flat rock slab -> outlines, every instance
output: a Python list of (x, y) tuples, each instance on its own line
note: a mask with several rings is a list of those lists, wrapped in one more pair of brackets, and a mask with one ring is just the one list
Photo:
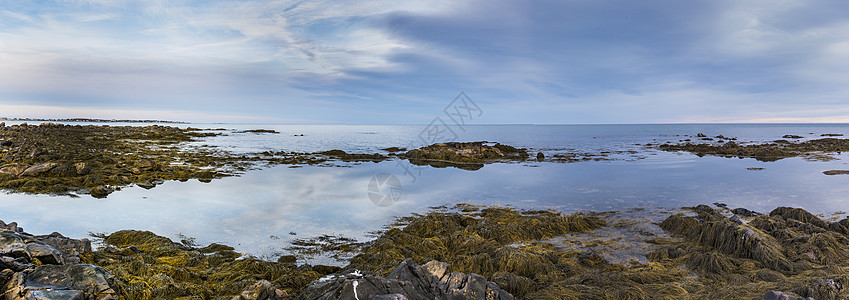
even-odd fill
[(15, 273), (14, 277), (8, 281), (5, 287), (7, 300), (30, 299), (94, 299), (99, 300), (118, 299), (117, 291), (112, 286), (116, 286), (112, 277), (108, 272), (99, 267), (87, 264), (75, 264), (71, 265), (47, 265), (39, 266), (32, 270)]

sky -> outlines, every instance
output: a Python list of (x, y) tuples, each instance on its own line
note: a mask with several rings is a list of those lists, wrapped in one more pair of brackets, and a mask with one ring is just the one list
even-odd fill
[(427, 124), (462, 91), (482, 110), (475, 122), (537, 124), (755, 122), (849, 122), (849, 2), (821, 0), (609, 0), (416, 0), (190, 1), (168, 0), (0, 0), (0, 116), (54, 118), (69, 117), (159, 119), (188, 121), (312, 124)]

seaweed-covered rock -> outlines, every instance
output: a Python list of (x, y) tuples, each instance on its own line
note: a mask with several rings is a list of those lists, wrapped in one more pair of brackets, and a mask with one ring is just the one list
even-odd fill
[[(700, 220), (694, 217), (687, 217), (680, 214), (676, 214), (669, 217), (660, 224), (661, 228), (684, 236), (692, 241), (719, 251), (726, 254), (732, 254), (737, 257), (753, 259), (778, 272), (789, 273), (794, 269), (791, 264), (785, 256), (782, 250), (782, 246), (771, 236), (754, 227), (744, 224), (739, 224), (723, 219), (712, 221), (704, 219)], [(718, 268), (717, 271), (727, 271), (726, 268)]]
[(751, 158), (761, 161), (776, 161), (784, 158), (802, 156), (820, 160), (833, 159), (825, 154), (844, 152), (849, 150), (849, 139), (827, 138), (822, 138), (801, 142), (791, 142), (784, 140), (779, 140), (766, 143), (741, 145), (733, 142), (729, 142), (722, 144), (702, 143), (696, 144), (688, 142), (679, 144), (664, 144), (656, 146), (660, 149), (666, 151), (686, 151), (700, 156), (711, 155), (728, 157)]
[(418, 165), (430, 165), (434, 167), (446, 167), (450, 166), (470, 170), (476, 170), (482, 168), (483, 164), (502, 161), (523, 161), (528, 159), (529, 155), (525, 149), (521, 149), (510, 146), (497, 143), (481, 142), (459, 142), (439, 143), (407, 151), (403, 156), (408, 159), (412, 163)]

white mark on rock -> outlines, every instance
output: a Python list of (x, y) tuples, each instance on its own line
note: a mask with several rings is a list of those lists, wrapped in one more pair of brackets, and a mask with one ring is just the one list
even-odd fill
[(354, 280), (352, 284), (353, 286), (353, 288), (354, 296), (356, 300), (361, 300), (358, 297), (356, 287), (357, 289), (358, 283), (358, 281)]

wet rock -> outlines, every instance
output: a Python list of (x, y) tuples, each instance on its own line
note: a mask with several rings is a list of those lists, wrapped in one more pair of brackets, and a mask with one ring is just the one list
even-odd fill
[(697, 137), (702, 138), (704, 138), (708, 136), (703, 133), (699, 133), (698, 132)]
[(350, 270), (340, 274), (334, 274), (316, 281), (297, 299), (515, 299), (511, 294), (499, 288), (497, 284), (488, 281), (482, 276), (475, 274), (465, 274), (457, 272), (448, 272), (448, 265), (442, 262), (432, 261), (420, 266), (408, 258), (400, 264), (390, 275), (385, 278), (378, 277), (370, 273)]
[(545, 159), (545, 155), (541, 152), (539, 152), (536, 157), (537, 159), (537, 161), (543, 161)]
[(238, 296), (232, 298), (232, 300), (277, 300), (288, 299), (289, 295), (284, 291), (280, 289), (275, 288), (272, 283), (266, 280), (260, 280), (250, 289), (243, 292)]
[[(99, 300), (118, 299), (117, 286), (110, 274), (100, 267), (87, 264), (74, 264), (72, 265), (47, 265), (39, 266), (31, 270), (16, 273), (5, 285), (7, 299), (95, 299)], [(38, 295), (53, 295), (59, 298), (39, 298)]]
[(815, 300), (812, 298), (806, 298), (794, 296), (780, 291), (770, 291), (765, 294), (763, 299), (766, 300)]
[(788, 135), (781, 136), (783, 137), (781, 138), (790, 139), (800, 139), (804, 137), (797, 135), (786, 134)]
[(41, 174), (49, 171), (59, 165), (56, 163), (39, 163), (28, 168), (21, 173), (20, 172), (20, 176), (37, 176)]
[(843, 134), (837, 133), (824, 133), (826, 134), (822, 134), (819, 136), (826, 137), (832, 137), (843, 136)]

